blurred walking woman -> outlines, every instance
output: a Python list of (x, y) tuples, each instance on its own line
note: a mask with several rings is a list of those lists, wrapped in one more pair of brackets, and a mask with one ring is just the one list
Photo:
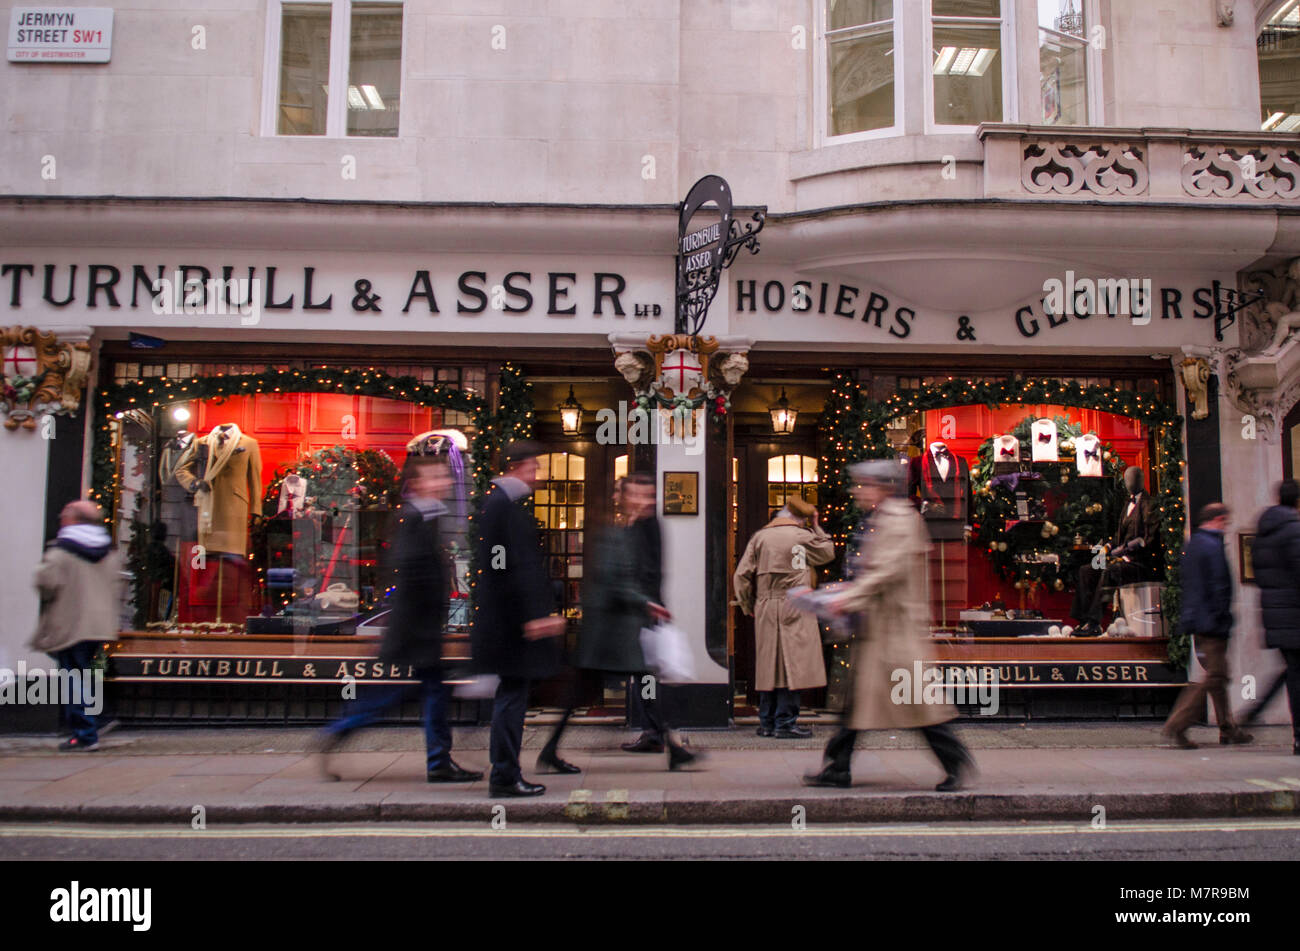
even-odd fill
[(807, 786), (851, 786), (850, 764), (858, 730), (919, 728), (946, 774), (935, 790), (950, 791), (962, 788), (973, 766), (969, 752), (946, 723), (955, 717), (955, 708), (945, 703), (914, 702), (910, 690), (896, 700), (894, 673), (901, 670), (912, 676), (915, 662), (930, 661), (929, 610), (926, 573), (929, 538), (922, 518), (902, 494), (905, 483), (901, 466), (892, 460), (875, 460), (851, 466), (854, 504), (870, 516), (860, 538), (854, 576), (832, 605), (838, 613), (858, 615), (851, 664), (853, 680), (850, 703), (843, 725), (825, 749), (827, 764), (821, 772), (803, 777)]

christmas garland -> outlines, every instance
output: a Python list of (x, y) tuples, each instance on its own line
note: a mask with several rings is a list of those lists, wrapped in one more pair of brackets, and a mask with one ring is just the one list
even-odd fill
[(1188, 661), (1188, 639), (1178, 624), (1181, 599), (1180, 558), (1184, 534), (1184, 468), (1181, 417), (1175, 409), (1152, 396), (1104, 387), (1086, 386), (1070, 380), (1024, 379), (977, 381), (951, 379), (935, 386), (899, 391), (882, 402), (872, 401), (866, 390), (843, 374), (837, 374), (823, 414), (821, 429), (823, 450), (819, 496), (828, 515), (828, 528), (843, 542), (852, 520), (847, 466), (862, 459), (894, 457), (887, 438), (887, 423), (897, 416), (952, 406), (982, 404), (992, 409), (1009, 404), (1047, 404), (1097, 410), (1139, 420), (1153, 432), (1156, 451), (1152, 465), (1157, 484), (1153, 492), (1161, 521), (1161, 536), (1165, 561), (1165, 586), (1162, 606), (1169, 632), (1168, 655), (1171, 663), (1180, 667)]

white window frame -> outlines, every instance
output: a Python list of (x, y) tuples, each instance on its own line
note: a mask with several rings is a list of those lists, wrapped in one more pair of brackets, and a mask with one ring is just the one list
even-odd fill
[[(1085, 81), (1087, 85), (1086, 107), (1087, 115), (1085, 122), (1087, 126), (1101, 125), (1104, 112), (1104, 99), (1101, 93), (1102, 76), (1101, 52), (1093, 47), (1091, 33), (1098, 23), (1100, 13), (1098, 0), (1082, 0), (1085, 23), (1084, 35), (1081, 39), (1085, 53)], [(1038, 59), (1039, 49), (1037, 42), (1039, 32), (1045, 30), (1050, 33), (1079, 41), (1079, 37), (1063, 34), (1035, 23), (1035, 43), (1032, 66), (1034, 80), (1041, 87), (1041, 67)], [(1038, 114), (1036, 124), (1042, 124), (1042, 116)]]
[[(815, 128), (816, 147), (899, 136), (903, 130), (905, 54), (901, 40), (902, 0), (894, 0), (892, 23), (894, 46), (894, 123), (891, 127), (834, 135), (829, 132), (829, 42), (827, 24), (829, 9), (827, 0), (817, 0), (814, 48), (814, 67), (816, 78), (814, 85), (814, 107), (817, 117)], [(835, 32), (848, 32), (861, 26)]]
[[(350, 136), (347, 131), (347, 90), (350, 65), (351, 27), (353, 7), (378, 3), (391, 3), (395, 0), (267, 0), (267, 18), (264, 54), (261, 136), (298, 139), (361, 138), (378, 140), (400, 138), (402, 117), (400, 113), (398, 136)], [(278, 131), (283, 5), (306, 2), (329, 3), (331, 11), (330, 46), (326, 130), (323, 135), (282, 134)], [(405, 100), (405, 92), (408, 19), (406, 2), (400, 0), (402, 7), (402, 30), (399, 103)]]
[[(1017, 71), (1018, 60), (1015, 38), (1015, 18), (1016, 0), (1001, 0), (1000, 33), (1001, 43), (1002, 117), (998, 122), (1014, 123), (1019, 121), (1019, 85)], [(934, 17), (932, 11), (932, 0), (922, 0), (924, 22), (922, 31), (924, 44), (922, 59), (924, 74), (924, 130), (926, 134), (968, 134), (977, 131), (978, 125), (939, 124), (934, 117), (933, 42)], [(992, 22), (992, 18), (958, 18), (958, 21)], [(947, 22), (949, 18), (941, 17), (941, 21)]]

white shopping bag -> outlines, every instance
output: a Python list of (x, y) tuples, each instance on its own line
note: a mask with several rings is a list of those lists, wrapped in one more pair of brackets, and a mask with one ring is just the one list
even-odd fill
[(475, 676), (467, 682), (458, 682), (454, 689), (454, 696), (463, 699), (489, 699), (494, 697), (501, 679), (495, 674), (481, 674)]
[(662, 622), (653, 627), (641, 629), (640, 637), (643, 653), (648, 667), (661, 682), (670, 683), (693, 682), (695, 678), (694, 656), (685, 632), (670, 623)]

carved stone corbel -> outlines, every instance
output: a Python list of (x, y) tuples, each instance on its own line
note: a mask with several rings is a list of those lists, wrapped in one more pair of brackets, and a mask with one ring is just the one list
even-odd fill
[(1192, 418), (1199, 420), (1209, 418), (1208, 399), (1208, 382), (1211, 375), (1208, 361), (1203, 358), (1187, 357), (1180, 365), (1181, 377), (1187, 396), (1188, 402), (1193, 405)]
[(0, 417), (4, 417), (4, 427), (10, 431), (20, 428), (35, 430), (37, 417), (72, 413), (79, 409), (91, 362), (91, 348), (87, 340), (61, 340), (55, 332), (43, 332), (34, 327), (0, 328)]

